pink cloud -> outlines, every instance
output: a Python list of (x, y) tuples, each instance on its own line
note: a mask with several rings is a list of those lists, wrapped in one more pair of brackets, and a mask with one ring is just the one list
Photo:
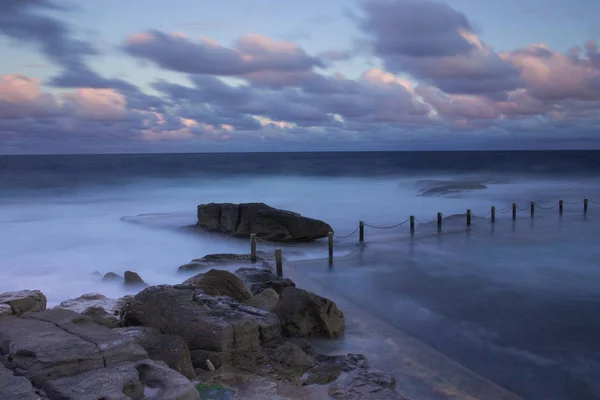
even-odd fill
[(124, 119), (127, 113), (127, 104), (125, 96), (119, 92), (113, 89), (104, 89), (80, 88), (74, 92), (66, 94), (61, 97), (65, 105), (73, 107), (74, 115), (82, 119), (102, 121), (116, 121)]
[(579, 47), (574, 47), (566, 54), (553, 51), (545, 44), (533, 44), (523, 49), (501, 53), (501, 57), (518, 68), (522, 79), (525, 83), (530, 94), (535, 97), (545, 101), (557, 101), (569, 99), (590, 100), (600, 100), (600, 52), (595, 41), (591, 41), (585, 44), (586, 53)]

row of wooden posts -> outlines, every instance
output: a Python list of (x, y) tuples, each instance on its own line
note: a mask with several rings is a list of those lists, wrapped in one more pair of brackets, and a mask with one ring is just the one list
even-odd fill
[[(277, 275), (282, 277), (283, 264), (281, 248), (276, 248), (274, 252), (276, 264)], [(329, 263), (333, 264), (334, 246), (334, 232), (328, 232), (328, 247)], [(256, 264), (257, 260), (256, 244), (257, 240), (256, 234), (250, 234), (251, 252), (251, 262)], [(360, 220), (358, 229), (359, 233), (359, 242), (363, 244), (365, 236), (365, 222)], [(442, 232), (442, 224), (443, 216), (441, 212), (438, 212), (436, 217), (438, 234)], [(415, 232), (415, 224), (416, 220), (415, 216), (410, 216), (408, 221), (410, 224), (410, 231), (411, 237)], [(472, 221), (472, 213), (471, 209), (466, 209), (466, 225), (470, 228)], [(496, 223), (496, 207), (491, 205), (490, 216), (490, 223)], [(516, 220), (518, 207), (516, 203), (512, 203), (512, 221)], [(534, 201), (530, 201), (530, 217), (533, 218), (535, 214), (535, 209), (536, 205)], [(564, 210), (564, 201), (559, 199), (558, 208), (561, 217)], [(583, 213), (587, 216), (588, 206), (588, 199), (584, 199), (583, 204)]]

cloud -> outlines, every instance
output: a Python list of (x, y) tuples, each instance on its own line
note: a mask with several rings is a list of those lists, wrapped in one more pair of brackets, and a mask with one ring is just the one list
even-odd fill
[(496, 96), (506, 91), (519, 88), (521, 84), (518, 70), (500, 57), (477, 36), (471, 23), (467, 17), (443, 3), (429, 0), (367, 0), (362, 3), (364, 15), (360, 21), (361, 30), (371, 39), (373, 52), (382, 60), (386, 68), (392, 72), (404, 72), (438, 87), (448, 93), (488, 95)]
[(278, 42), (261, 35), (247, 35), (239, 39), (232, 48), (222, 46), (210, 39), (195, 42), (184, 36), (175, 34), (168, 34), (158, 31), (151, 31), (132, 35), (127, 40), (123, 49), (132, 56), (153, 62), (166, 69), (181, 72), (195, 74), (204, 74), (224, 76), (240, 76), (267, 71), (302, 71), (309, 70), (314, 66), (319, 66), (323, 63), (317, 58), (308, 55), (294, 43), (287, 41)]
[(502, 53), (501, 57), (518, 69), (529, 93), (540, 100), (549, 101), (559, 101), (569, 99), (588, 101), (600, 101), (600, 52), (596, 41), (590, 41), (585, 44), (584, 49), (580, 47), (574, 47), (566, 54), (553, 51), (545, 44), (534, 44), (522, 49)]
[(66, 68), (81, 68), (84, 57), (95, 54), (95, 49), (87, 43), (73, 38), (68, 26), (55, 18), (41, 14), (39, 10), (66, 11), (66, 8), (51, 0), (2, 0), (0, 4), (0, 33), (14, 39), (37, 46), (49, 59)]

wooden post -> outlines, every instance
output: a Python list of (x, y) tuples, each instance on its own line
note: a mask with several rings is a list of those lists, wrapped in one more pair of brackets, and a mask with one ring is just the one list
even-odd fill
[(530, 215), (532, 219), (534, 217), (535, 205), (534, 201), (531, 201), (530, 204)]
[(257, 262), (256, 245), (256, 234), (252, 233), (250, 236), (251, 254), (251, 263), (255, 263)]
[(495, 206), (491, 206), (491, 212), (490, 216), (492, 224), (493, 223), (495, 223), (496, 217), (496, 210)]
[(437, 214), (437, 229), (438, 233), (441, 233), (442, 229), (442, 214), (443, 213), (439, 212)]
[(517, 210), (517, 205), (518, 204), (514, 203), (512, 205), (512, 219), (513, 221), (516, 220)]
[(562, 216), (563, 214), (563, 204), (564, 204), (563, 200), (559, 200), (559, 216)]
[(364, 221), (360, 221), (359, 224), (359, 242), (362, 243), (364, 242), (364, 225), (365, 227)]
[(276, 267), (277, 276), (282, 277), (283, 273), (283, 272), (282, 249), (280, 248), (276, 248), (274, 252), (275, 253)]
[(584, 215), (587, 215), (588, 207), (588, 199), (584, 199), (584, 204), (583, 202), (584, 210)]
[(467, 226), (470, 227), (471, 225), (471, 220), (472, 214), (471, 209), (467, 209), (466, 214), (466, 218)]
[(328, 238), (329, 256), (329, 263), (332, 264), (333, 262), (333, 239), (334, 237), (332, 232), (329, 232), (328, 234)]
[(414, 235), (415, 231), (415, 217), (411, 215), (410, 218), (410, 234), (413, 235)]

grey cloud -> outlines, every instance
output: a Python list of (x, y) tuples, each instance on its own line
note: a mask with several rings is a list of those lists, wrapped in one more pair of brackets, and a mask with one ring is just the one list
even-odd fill
[(126, 52), (135, 57), (151, 61), (164, 68), (180, 72), (195, 74), (205, 74), (225, 76), (238, 76), (263, 71), (298, 71), (310, 69), (314, 66), (321, 66), (322, 62), (317, 58), (309, 56), (305, 52), (298, 48), (281, 51), (264, 42), (265, 37), (251, 36), (240, 39), (233, 48), (227, 48), (212, 43), (202, 42), (194, 42), (184, 37), (169, 35), (159, 31), (151, 31), (146, 33), (131, 37), (123, 47)]

